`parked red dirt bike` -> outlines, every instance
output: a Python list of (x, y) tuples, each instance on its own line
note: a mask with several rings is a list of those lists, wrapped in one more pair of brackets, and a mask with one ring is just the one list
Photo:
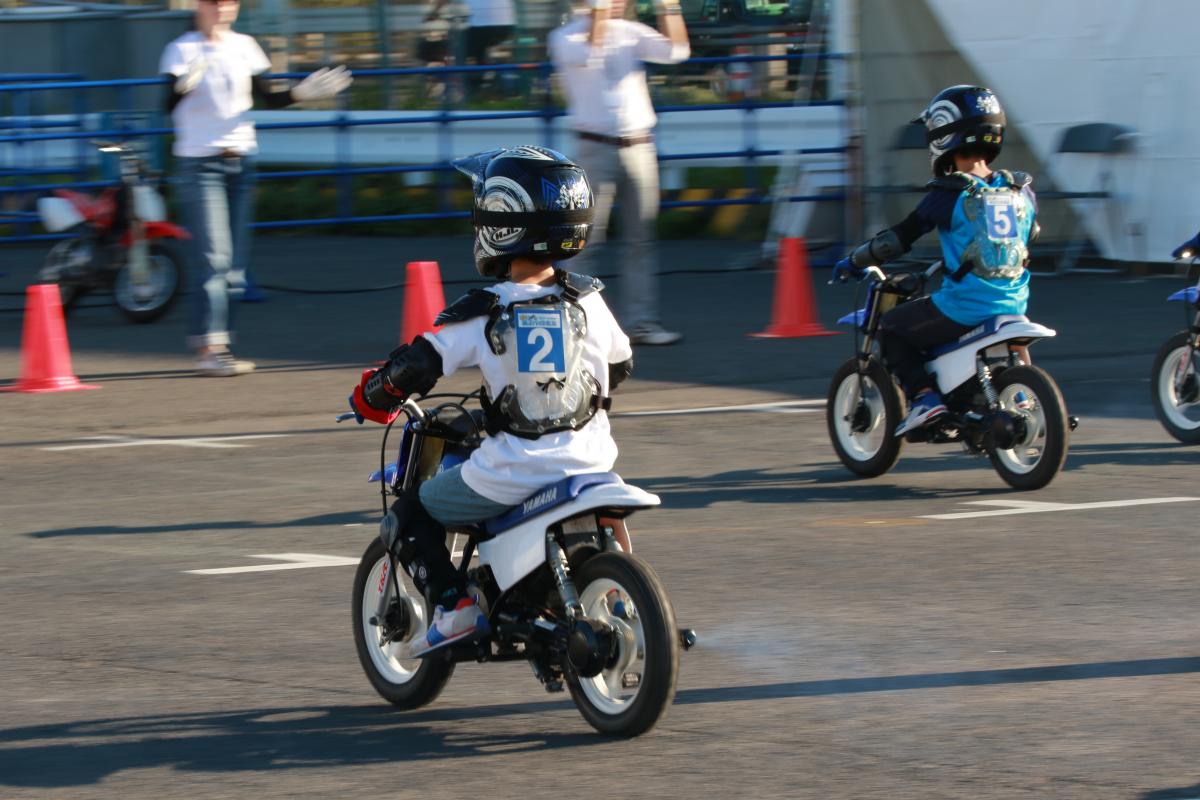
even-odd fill
[(37, 207), (44, 227), (51, 232), (67, 231), (74, 235), (55, 244), (45, 258), (37, 279), (43, 283), (58, 283), (64, 310), (69, 310), (87, 291), (110, 290), (119, 309), (134, 323), (152, 322), (167, 312), (178, 294), (184, 271), (185, 255), (180, 242), (191, 237), (186, 230), (166, 220), (166, 203), (151, 183), (156, 177), (131, 145), (96, 141), (99, 151), (114, 154), (119, 158), (120, 184), (92, 196), (66, 189), (54, 190), (54, 196), (40, 198)]

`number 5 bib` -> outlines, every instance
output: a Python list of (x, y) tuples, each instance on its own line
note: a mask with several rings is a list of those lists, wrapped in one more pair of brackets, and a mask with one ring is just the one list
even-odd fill
[(962, 264), (975, 274), (986, 279), (1013, 279), (1020, 276), (1028, 263), (1028, 244), (1033, 224), (1033, 205), (1021, 190), (1028, 181), (1028, 176), (1020, 175), (1026, 182), (1019, 185), (1011, 173), (1000, 171), (1002, 185), (992, 186), (973, 176), (962, 176), (969, 179), (962, 202), (962, 209), (972, 234), (971, 241), (964, 250), (961, 258)]

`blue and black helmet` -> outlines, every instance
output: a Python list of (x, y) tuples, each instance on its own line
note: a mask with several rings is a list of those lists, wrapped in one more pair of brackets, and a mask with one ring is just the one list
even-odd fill
[(474, 253), (477, 270), (485, 277), (500, 278), (504, 276), (513, 257), (520, 255), (548, 256), (558, 261), (575, 256), (586, 244), (593, 216), (593, 195), (585, 171), (557, 151), (535, 146), (518, 146), (487, 151), (453, 161), (453, 166), (473, 179), (473, 220), (475, 231)]
[(1001, 152), (1006, 127), (1006, 116), (996, 95), (989, 88), (966, 85), (956, 85), (943, 90), (934, 97), (922, 114), (912, 121), (925, 125), (933, 175), (940, 176), (953, 172), (953, 153), (968, 148), (983, 152), (989, 164)]

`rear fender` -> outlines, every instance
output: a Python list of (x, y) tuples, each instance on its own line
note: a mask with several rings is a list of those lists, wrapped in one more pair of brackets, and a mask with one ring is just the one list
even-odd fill
[(605, 509), (617, 511), (613, 516), (625, 516), (639, 509), (654, 507), (662, 503), (657, 496), (631, 485), (622, 483), (598, 485), (584, 490), (572, 501), (558, 506), (477, 545), (480, 563), (489, 565), (500, 590), (505, 591), (544, 563), (546, 556), (546, 532), (553, 525), (565, 519), (593, 510)]
[(926, 370), (936, 376), (939, 391), (945, 395), (960, 386), (975, 375), (977, 354), (985, 351), (994, 346), (1009, 343), (1025, 346), (1039, 339), (1054, 337), (1057, 331), (1032, 322), (1007, 324), (994, 334), (974, 341), (968, 346), (950, 352), (926, 363)]

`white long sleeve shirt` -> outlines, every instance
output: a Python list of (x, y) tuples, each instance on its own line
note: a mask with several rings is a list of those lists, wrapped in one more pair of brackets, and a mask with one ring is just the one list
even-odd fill
[(548, 44), (550, 56), (555, 68), (562, 76), (568, 103), (569, 123), (575, 130), (610, 136), (628, 136), (648, 133), (655, 125), (656, 119), (647, 85), (643, 62), (670, 64), (682, 62), (690, 56), (690, 45), (677, 45), (657, 30), (638, 22), (616, 19), (607, 21), (605, 42), (592, 46), (588, 41), (591, 20), (587, 14), (580, 14), (574, 20), (551, 33)]

